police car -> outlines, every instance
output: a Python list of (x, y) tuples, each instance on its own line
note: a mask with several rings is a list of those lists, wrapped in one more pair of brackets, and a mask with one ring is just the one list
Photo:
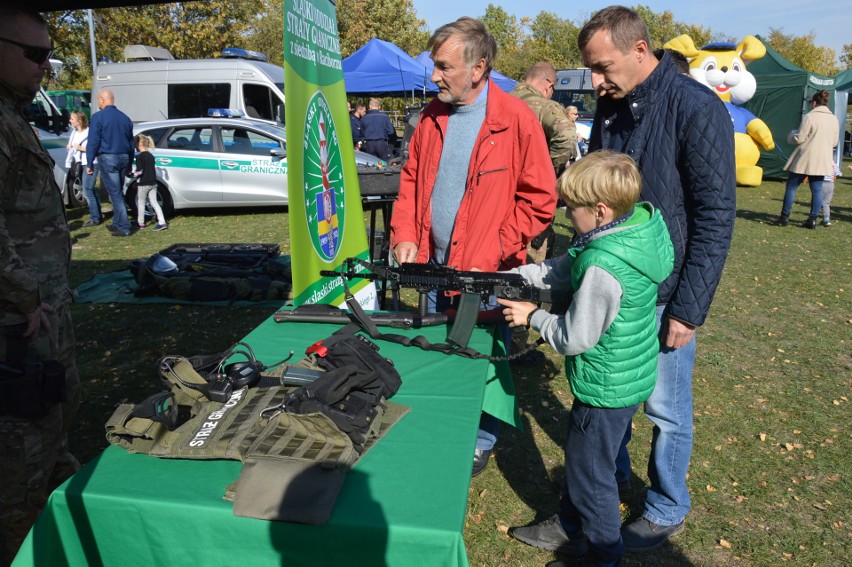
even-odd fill
[[(158, 184), (157, 197), (166, 217), (171, 217), (177, 209), (260, 206), (284, 206), (288, 205), (287, 188), (286, 135), (284, 128), (264, 122), (243, 118), (241, 112), (211, 109), (212, 116), (205, 118), (186, 118), (136, 124), (133, 134), (143, 134), (153, 139), (155, 145), (153, 151)], [(137, 181), (133, 180), (125, 188), (126, 203), (133, 215), (136, 208)], [(381, 160), (371, 155), (355, 151), (356, 164), (360, 166), (373, 166), (386, 165)]]

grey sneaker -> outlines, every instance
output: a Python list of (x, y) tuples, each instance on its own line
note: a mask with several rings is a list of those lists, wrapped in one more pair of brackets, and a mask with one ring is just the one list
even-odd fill
[(509, 533), (512, 537), (531, 546), (572, 556), (583, 556), (587, 550), (587, 544), (585, 536), (581, 531), (573, 535), (568, 535), (562, 527), (558, 514), (536, 525), (510, 528)]
[(821, 222), (820, 224), (824, 227), (827, 227), (832, 225), (831, 220), (828, 218), (824, 218)]
[(653, 523), (643, 517), (623, 526), (621, 532), (626, 552), (643, 552), (655, 550), (660, 547), (673, 536), (684, 530), (684, 522), (670, 526), (664, 526)]
[(168, 224), (157, 224), (150, 230), (155, 231), (160, 231), (164, 230), (168, 228)]

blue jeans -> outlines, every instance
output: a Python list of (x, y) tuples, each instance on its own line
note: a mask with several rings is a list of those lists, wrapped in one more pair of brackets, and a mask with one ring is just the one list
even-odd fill
[(129, 156), (125, 154), (100, 154), (97, 159), (100, 169), (101, 179), (108, 193), (113, 209), (112, 225), (119, 233), (130, 234), (130, 227), (123, 192), (123, 181), (129, 165)]
[(811, 207), (810, 216), (814, 218), (818, 216), (822, 207), (822, 192), (824, 176), (812, 176), (790, 172), (789, 171), (782, 209), (782, 215), (789, 216), (793, 206), (798, 187), (803, 183), (807, 177), (811, 191)]
[[(676, 349), (661, 348), (658, 357), (657, 383), (653, 392), (645, 404), (645, 414), (653, 422), (652, 448), (648, 465), (649, 488), (646, 497), (643, 516), (648, 520), (658, 525), (669, 526), (681, 523), (691, 508), (691, 501), (686, 482), (686, 477), (692, 452), (693, 432), (692, 372), (695, 358), (695, 336), (692, 340), (682, 348)], [(630, 462), (627, 445), (631, 437), (631, 428), (628, 423), (616, 462), (616, 482), (622, 482), (630, 476)], [(657, 328), (659, 332), (666, 306), (657, 306)]]
[(589, 541), (594, 560), (601, 563), (615, 562), (625, 552), (621, 534), (621, 519), (618, 488), (615, 479), (616, 459), (624, 432), (638, 408), (638, 404), (623, 408), (595, 408), (575, 399), (569, 417), (569, 424), (565, 450), (566, 491), (560, 502), (559, 516), (562, 521), (576, 528), (581, 527)]
[(101, 201), (95, 189), (95, 182), (98, 174), (99, 168), (98, 164), (93, 164), (92, 169), (93, 173), (91, 175), (87, 173), (87, 167), (83, 167), (82, 172), (82, 190), (89, 209), (90, 220), (99, 223), (103, 221), (103, 216), (101, 210)]

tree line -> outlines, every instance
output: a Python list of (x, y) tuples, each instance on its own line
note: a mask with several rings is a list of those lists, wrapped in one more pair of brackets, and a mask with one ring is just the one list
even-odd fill
[[(121, 61), (125, 44), (141, 44), (166, 48), (178, 59), (216, 57), (223, 47), (241, 47), (265, 53), (273, 64), (283, 65), (283, 0), (209, 0), (202, 2), (190, 2), (93, 10), (98, 57)], [(490, 3), (480, 18), (495, 37), (499, 48), (495, 68), (511, 78), (520, 79), (531, 65), (538, 61), (549, 61), (557, 68), (581, 67), (583, 63), (576, 42), (579, 31), (591, 15), (575, 20), (564, 18), (553, 12), (543, 11), (534, 17), (517, 17)], [(430, 33), (424, 20), (417, 16), (412, 0), (337, 0), (337, 13), (342, 55), (346, 58), (373, 37), (392, 42), (414, 57), (425, 49)], [(64, 70), (52, 86), (70, 89), (90, 89), (92, 80), (92, 66), (89, 45), (89, 30), (86, 10), (45, 13), (56, 48), (56, 57), (64, 61)], [(834, 49), (816, 45), (814, 33), (801, 36), (785, 34), (782, 29), (770, 28), (766, 42), (793, 63), (808, 71), (829, 76), (852, 66), (852, 44), (844, 45), (838, 68)], [(689, 34), (698, 46), (713, 41), (738, 41), (743, 38), (728, 37), (723, 30), (713, 30), (706, 26), (676, 21), (670, 11), (656, 12), (645, 5), (632, 6), (648, 25), (653, 48), (681, 34)]]

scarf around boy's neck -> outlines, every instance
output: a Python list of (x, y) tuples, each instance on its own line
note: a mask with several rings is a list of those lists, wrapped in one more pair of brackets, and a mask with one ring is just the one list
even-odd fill
[(576, 236), (572, 242), (571, 248), (581, 248), (585, 246), (593, 236), (602, 232), (608, 230), (626, 222), (634, 213), (634, 208), (630, 208), (632, 209), (626, 214), (606, 224), (596, 228), (581, 235)]

